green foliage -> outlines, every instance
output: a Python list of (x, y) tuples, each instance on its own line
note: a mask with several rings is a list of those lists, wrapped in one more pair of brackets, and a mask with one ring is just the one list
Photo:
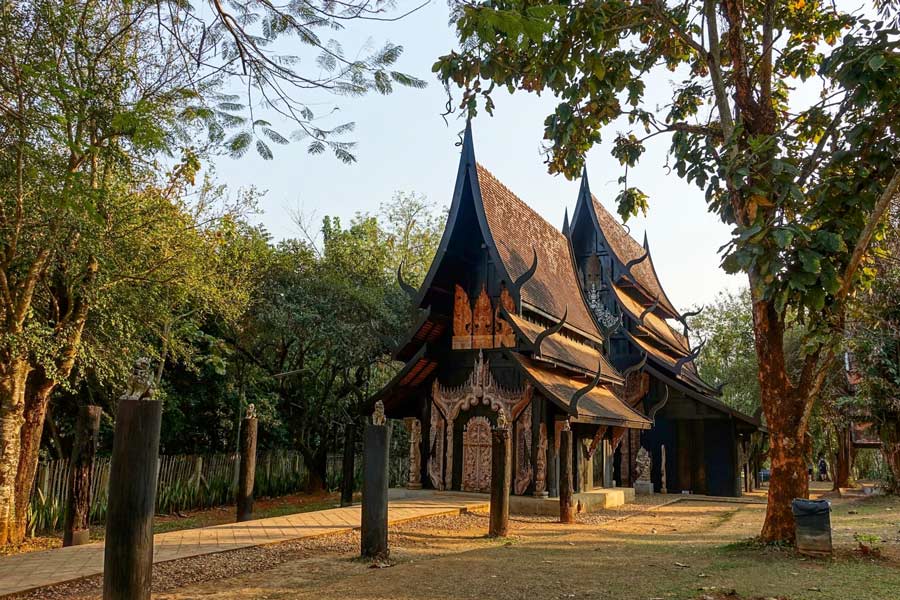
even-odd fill
[[(555, 0), (455, 2), (454, 20), (462, 49), (440, 57), (433, 67), (441, 80), (463, 88), (460, 107), (473, 116), (481, 103), (489, 113), (495, 108), (491, 96), (495, 88), (554, 94), (560, 102), (544, 124), (548, 170), (574, 177), (581, 173), (585, 154), (612, 127), (627, 122), (632, 129), (617, 134), (611, 152), (626, 168), (637, 164), (645, 149), (644, 142), (663, 133), (671, 136), (670, 156), (675, 173), (703, 190), (710, 210), (735, 228), (733, 238), (724, 249), (724, 269), (749, 273), (754, 297), (772, 302), (782, 317), (790, 311), (807, 326), (813, 348), (821, 347), (840, 320), (845, 284), (864, 285), (871, 281), (872, 270), (851, 265), (851, 253), (861, 240), (870, 215), (895, 172), (900, 151), (900, 89), (900, 39), (892, 18), (877, 21), (864, 11), (851, 13), (825, 2), (706, 3), (699, 0), (678, 3), (605, 1), (574, 4)], [(623, 178), (618, 210), (624, 219), (647, 209), (647, 198)], [(665, 68), (677, 78), (669, 105), (646, 96), (646, 81), (666, 75)], [(819, 92), (818, 99), (804, 106), (800, 87)], [(884, 2), (885, 17), (894, 17), (893, 7)]]
[(722, 400), (728, 405), (749, 415), (754, 415), (761, 405), (757, 374), (758, 366), (753, 341), (752, 309), (749, 290), (745, 288), (736, 292), (720, 292), (711, 305), (705, 306), (700, 314), (691, 318), (690, 323), (693, 336), (707, 341), (703, 351), (697, 362), (698, 370), (704, 380), (724, 385)]

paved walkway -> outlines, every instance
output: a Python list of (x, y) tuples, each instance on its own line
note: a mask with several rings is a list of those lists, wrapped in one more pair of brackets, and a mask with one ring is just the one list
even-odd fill
[[(359, 505), (348, 507), (331, 509), (215, 526), (164, 533), (154, 536), (154, 563), (327, 534), (343, 532), (359, 527), (361, 518)], [(21, 592), (102, 573), (105, 548), (101, 542), (86, 545), (0, 557), (0, 596)], [(418, 494), (390, 500), (388, 519), (390, 524), (444, 514), (458, 514), (464, 511), (488, 507), (488, 498), (465, 494), (443, 493)]]

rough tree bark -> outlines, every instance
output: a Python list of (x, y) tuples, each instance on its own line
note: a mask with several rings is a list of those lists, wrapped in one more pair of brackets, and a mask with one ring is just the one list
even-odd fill
[(852, 446), (850, 436), (850, 428), (847, 426), (837, 426), (836, 431), (837, 445), (832, 476), (833, 482), (833, 490), (836, 491), (840, 488), (845, 488), (850, 487), (850, 482), (852, 463)]
[(79, 407), (71, 458), (65, 518), (63, 546), (77, 545), (87, 543), (89, 539), (89, 523), (93, 465), (97, 447), (97, 440), (102, 407), (91, 405)]
[(14, 526), (17, 512), (24, 512), (24, 509), (19, 509), (16, 504), (15, 486), (21, 447), (21, 429), (24, 419), (25, 391), (27, 378), (31, 367), (25, 360), (15, 359), (0, 367), (0, 546), (14, 541)]
[(893, 493), (900, 493), (900, 419), (894, 419), (890, 422), (882, 422), (879, 427), (880, 435), (882, 442), (882, 454), (890, 470), (892, 479), (889, 483)]
[(788, 377), (784, 352), (784, 325), (772, 302), (754, 298), (753, 309), (755, 343), (759, 366), (758, 375), (762, 404), (770, 434), (770, 456), (772, 471), (769, 487), (767, 512), (761, 536), (764, 541), (794, 540), (795, 530), (790, 502), (795, 498), (808, 498), (808, 482), (804, 442), (806, 426), (805, 416), (810, 390), (794, 388)]

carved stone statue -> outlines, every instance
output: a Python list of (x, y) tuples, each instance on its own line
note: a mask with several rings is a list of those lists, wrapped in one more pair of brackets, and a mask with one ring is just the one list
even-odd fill
[(496, 429), (509, 429), (509, 422), (505, 410), (501, 409), (498, 413), (496, 421)]
[(246, 419), (257, 419), (257, 413), (255, 405), (256, 404), (250, 403), (247, 408), (245, 416)]
[(155, 392), (155, 387), (154, 376), (150, 367), (150, 360), (144, 356), (136, 360), (129, 378), (127, 391), (120, 398), (120, 400), (147, 400), (151, 398)]
[(374, 411), (372, 417), (372, 424), (378, 426), (384, 426), (386, 421), (385, 411), (383, 402), (379, 399), (375, 404)]
[(409, 462), (409, 475), (407, 487), (411, 489), (419, 489), (422, 487), (421, 478), (421, 456), (420, 445), (422, 440), (421, 429), (421, 424), (418, 418), (413, 418), (408, 421), (410, 439)]
[(638, 474), (637, 480), (641, 481), (650, 481), (650, 477), (652, 462), (648, 451), (643, 447), (641, 447), (637, 455), (636, 463)]
[(652, 461), (649, 452), (642, 446), (637, 453), (636, 462), (636, 469), (637, 479), (634, 486), (636, 494), (653, 494), (653, 485), (651, 481), (651, 475)]

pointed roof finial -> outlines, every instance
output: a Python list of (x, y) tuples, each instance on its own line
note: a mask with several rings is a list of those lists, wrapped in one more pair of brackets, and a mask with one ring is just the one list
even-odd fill
[(644, 249), (649, 251), (649, 244), (648, 240), (647, 231), (645, 230), (644, 234), (643, 245)]
[(590, 195), (590, 190), (587, 171), (586, 164), (584, 165), (582, 175), (580, 189), (580, 194), (588, 196)]
[(568, 236), (570, 227), (570, 225), (567, 206), (565, 209), (563, 226), (562, 227), (562, 233)]
[(462, 154), (462, 161), (472, 166), (476, 163), (474, 151), (474, 146), (471, 122), (471, 117), (466, 122), (466, 126), (463, 139)]

